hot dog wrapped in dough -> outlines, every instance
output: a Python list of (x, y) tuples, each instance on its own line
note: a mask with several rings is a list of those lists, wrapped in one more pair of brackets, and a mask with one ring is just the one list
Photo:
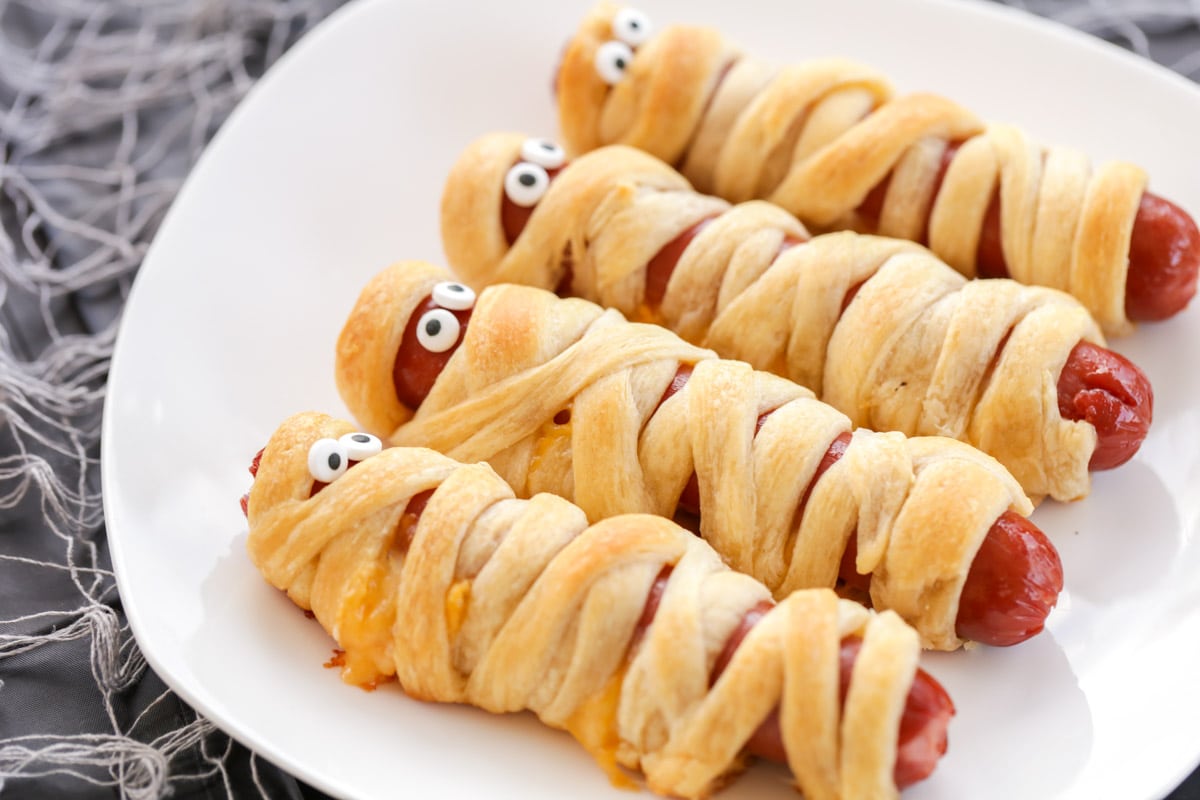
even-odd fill
[(363, 290), (338, 340), (336, 375), (340, 394), (359, 423), (394, 444), (428, 446), (462, 461), (487, 461), (523, 498), (547, 491), (575, 501), (593, 521), (629, 512), (697, 516), (700, 533), (732, 567), (762, 580), (777, 598), (802, 588), (842, 586), (882, 609), (893, 609), (918, 630), (925, 646), (951, 650), (967, 639), (994, 644), (1015, 644), (1040, 630), (1062, 587), (1061, 565), (1052, 545), (1026, 518), (1032, 505), (1011, 476), (995, 459), (953, 439), (854, 430), (845, 416), (794, 383), (693, 346), (661, 327), (628, 322), (617, 312), (527, 286), (498, 285), (477, 295), (442, 269), (423, 262), (401, 262), (379, 273)]
[(1064, 290), (1079, 298), (1110, 335), (1128, 333), (1133, 321), (1164, 319), (1182, 310), (1195, 293), (1200, 259), (1200, 232), (1185, 211), (1147, 191), (1143, 170), (1123, 161), (1094, 165), (1078, 150), (1036, 145), (1020, 127), (984, 123), (960, 105), (931, 94), (894, 95), (887, 78), (869, 66), (841, 59), (812, 60), (778, 68), (756, 60), (710, 28), (674, 25), (655, 31), (645, 13), (603, 2), (589, 13), (565, 50), (555, 82), (562, 137), (573, 154), (616, 143), (639, 147), (680, 168), (698, 189), (737, 202), (761, 197), (780, 205), (817, 231), (851, 229), (925, 242), (942, 259), (969, 277), (1005, 277)]
[(617, 782), (629, 783), (620, 768), (641, 771), (654, 792), (684, 798), (704, 798), (743, 768), (750, 753), (787, 763), (801, 791), (809, 798), (896, 797), (897, 789), (928, 776), (946, 748), (946, 727), (955, 710), (943, 688), (919, 667), (917, 634), (892, 613), (873, 614), (822, 589), (796, 593), (775, 605), (763, 585), (726, 567), (708, 545), (667, 520), (647, 515), (621, 515), (590, 525), (582, 511), (561, 498), (544, 494), (522, 501), (486, 464), (464, 465), (425, 448), (380, 448), (346, 422), (308, 412), (286, 420), (251, 467), (256, 478), (246, 501), (249, 554), (266, 579), (314, 616), (344, 650), (343, 679), (367, 687), (395, 677), (406, 694), (425, 701), (471, 704), (497, 714), (529, 709), (550, 726), (567, 730), (589, 750)]
[(1105, 346), (1101, 331), (1083, 306), (1064, 292), (1005, 280), (969, 281), (923, 248), (906, 241), (847, 232), (810, 237), (804, 226), (782, 209), (760, 200), (737, 205), (695, 192), (680, 174), (643, 151), (617, 145), (601, 148), (569, 162), (554, 142), (497, 132), (471, 144), (452, 168), (442, 198), (442, 238), (451, 267), (475, 287), (504, 282), (524, 283), (586, 298), (636, 319), (663, 324), (690, 341), (796, 381), (850, 417), (854, 425), (915, 435), (942, 435), (964, 440), (1001, 460), (1034, 499), (1075, 500), (1089, 492), (1089, 469), (1108, 469), (1131, 459), (1148, 433), (1154, 395), (1144, 373)]

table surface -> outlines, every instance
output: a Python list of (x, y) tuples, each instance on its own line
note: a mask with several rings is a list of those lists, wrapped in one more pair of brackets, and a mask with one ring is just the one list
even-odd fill
[[(99, 485), (99, 429), (105, 382), (120, 309), (163, 214), (207, 141), (260, 74), (339, 4), (341, 0), (212, 0), (208, 2), (0, 0), (0, 789), (0, 800), (23, 797), (237, 797), (307, 798), (323, 797), (234, 742), (179, 700), (145, 664), (122, 613), (107, 552)], [(1109, 39), (1195, 79), (1200, 73), (1200, 6), (1184, 0), (1009, 0), (1012, 4)], [(1170, 799), (1200, 800), (1199, 770)]]

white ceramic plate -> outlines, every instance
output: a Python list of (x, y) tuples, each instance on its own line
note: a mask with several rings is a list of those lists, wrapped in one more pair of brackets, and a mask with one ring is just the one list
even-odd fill
[[(560, 46), (587, 9), (583, 2), (551, 4), (522, 0), (463, 9), (444, 4), (365, 0), (347, 7), (298, 46), (258, 87), (219, 134), (177, 200), (142, 269), (124, 318), (110, 380), (103, 441), (104, 488), (110, 541), (126, 611), (145, 654), (159, 674), (190, 703), (248, 745), (325, 791), (349, 797), (622, 797), (568, 735), (544, 729), (529, 715), (506, 718), (410, 701), (392, 686), (370, 694), (342, 685), (334, 671), (322, 669), (331, 640), (260, 579), (244, 554), (245, 523), (236, 503), (249, 484), (246, 465), (282, 418), (305, 407), (344, 414), (331, 376), (335, 336), (359, 289), (373, 273), (399, 257), (441, 260), (436, 211), (444, 175), (463, 146), (484, 132), (503, 128), (554, 135), (550, 80)], [(1146, 328), (1116, 345), (1145, 368), (1157, 389), (1155, 428), (1135, 462), (1098, 478), (1087, 502), (1039, 509), (1036, 517), (1062, 551), (1068, 586), (1046, 634), (1018, 648), (931, 656), (925, 665), (947, 685), (959, 707), (948, 754), (932, 779), (908, 793), (911, 798), (1149, 798), (1168, 793), (1200, 758), (1200, 403), (1200, 307), (1171, 322)], [(644, 9), (658, 22), (689, 21), (721, 26), (751, 51), (779, 62), (830, 53), (860, 58), (888, 70), (900, 88), (940, 90), (989, 118), (1022, 122), (1043, 141), (1073, 144), (1100, 158), (1120, 156), (1149, 168), (1156, 191), (1200, 212), (1200, 93), (1191, 84), (1117, 50), (1004, 8), (933, 0), (803, 1), (656, 0)], [(759, 765), (723, 796), (790, 797), (783, 769)]]

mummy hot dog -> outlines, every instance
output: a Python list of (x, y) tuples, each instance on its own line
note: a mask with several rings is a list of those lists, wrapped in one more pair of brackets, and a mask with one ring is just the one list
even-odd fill
[(918, 636), (893, 613), (872, 614), (824, 589), (799, 592), (775, 604), (764, 586), (725, 567), (712, 549), (665, 518), (627, 514), (589, 526), (583, 511), (550, 494), (522, 500), (486, 465), (464, 465), (429, 450), (408, 447), (355, 453), (350, 423), (307, 412), (290, 418), (277, 430), (250, 470), (256, 477), (247, 501), (249, 555), (268, 580), (314, 616), (345, 651), (343, 679), (367, 687), (396, 676), (405, 692), (424, 701), (470, 703), (497, 714), (530, 708), (547, 724), (570, 731), (620, 781), (619, 766), (644, 772), (651, 790), (683, 798), (705, 797), (743, 766), (747, 752), (787, 763), (806, 798), (895, 797), (898, 789), (929, 776), (946, 747), (946, 727), (955, 710), (943, 688), (918, 666)]
[(1032, 507), (1014, 479), (993, 459), (956, 440), (852, 430), (848, 419), (795, 384), (736, 362), (722, 361), (657, 326), (626, 322), (617, 312), (524, 286), (492, 286), (481, 293), (473, 308), (439, 306), (449, 273), (423, 262), (403, 262), (380, 273), (365, 287), (338, 340), (336, 376), (341, 395), (360, 424), (398, 445), (422, 445), (467, 462), (486, 460), (524, 497), (547, 490), (576, 502), (593, 521), (637, 510), (670, 517), (678, 510), (698, 514), (701, 535), (735, 568), (762, 580), (779, 598), (797, 589), (845, 584), (863, 589), (877, 609), (893, 609), (918, 630), (926, 646), (952, 650), (965, 638), (992, 644), (1016, 644), (1040, 630), (1062, 587), (1061, 565), (1051, 544), (1024, 516)]
[[(756, 197), (772, 200), (818, 230), (854, 229), (921, 241), (966, 276), (1005, 277), (1066, 290), (1081, 300), (1110, 335), (1129, 332), (1131, 321), (1164, 319), (1182, 310), (1195, 292), (1200, 259), (1200, 234), (1191, 218), (1172, 203), (1145, 190), (1145, 173), (1130, 164), (1111, 162), (1093, 168), (1083, 154), (1063, 148), (1038, 148), (1018, 127), (982, 124), (970, 112), (942, 98), (923, 94), (893, 98), (887, 79), (867, 66), (843, 60), (810, 61), (777, 70), (743, 54), (714, 30), (674, 25), (652, 35), (645, 15), (602, 2), (587, 17), (565, 51), (555, 84), (563, 136), (572, 153), (618, 142), (644, 149), (679, 168), (698, 188), (736, 202)], [(638, 33), (628, 36), (630, 18), (638, 20)]]
[(1034, 498), (1078, 499), (1089, 490), (1089, 470), (1114, 467), (1134, 455), (1149, 429), (1153, 396), (1147, 379), (1134, 365), (1103, 347), (1103, 337), (1084, 307), (1063, 292), (1001, 280), (970, 282), (915, 244), (846, 232), (810, 238), (803, 226), (781, 209), (757, 200), (737, 205), (695, 193), (682, 176), (650, 155), (623, 146), (602, 147), (569, 164), (554, 144), (513, 134), (492, 134), (472, 143), (451, 170), (442, 199), (443, 246), (455, 271), (477, 286), (500, 282), (527, 283), (614, 307), (630, 317), (664, 324), (688, 340), (801, 383), (863, 427), (963, 439), (998, 458)]

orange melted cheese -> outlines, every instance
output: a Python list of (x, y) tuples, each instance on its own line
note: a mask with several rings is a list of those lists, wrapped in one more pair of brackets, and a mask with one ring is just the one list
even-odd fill
[(618, 765), (617, 756), (619, 737), (617, 731), (617, 717), (624, 672), (624, 667), (612, 676), (605, 686), (582, 703), (572, 714), (566, 723), (566, 728), (585, 748), (607, 774), (612, 785), (618, 788), (636, 790), (639, 785)]
[(341, 679), (347, 683), (369, 690), (374, 689), (377, 684), (390, 678), (393, 670), (388, 647), (391, 640), (391, 630), (394, 619), (394, 608), (387, 590), (388, 574), (385, 566), (376, 562), (353, 586), (341, 607), (336, 633), (339, 643), (344, 651), (334, 664), (341, 667)]
[[(326, 668), (342, 668), (343, 672), (342, 676), (345, 681), (346, 677), (347, 663), (346, 651), (336, 648), (333, 651), (329, 660), (322, 665)], [(349, 681), (365, 691), (374, 691), (382, 683), (390, 682), (396, 679), (395, 675), (381, 675), (361, 683)]]
[(464, 579), (453, 584), (447, 593), (445, 607), (445, 615), (448, 634), (450, 639), (456, 638), (461, 628), (466, 616), (470, 600), (471, 584), (469, 580)]
[(647, 304), (643, 302), (637, 306), (629, 317), (630, 321), (644, 323), (660, 325), (664, 323), (662, 316), (657, 309), (651, 307)]

